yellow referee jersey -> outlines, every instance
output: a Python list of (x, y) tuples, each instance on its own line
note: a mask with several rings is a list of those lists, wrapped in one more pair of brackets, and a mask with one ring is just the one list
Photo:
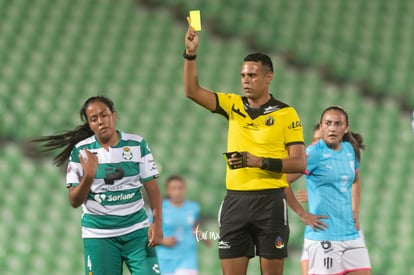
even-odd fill
[[(294, 144), (304, 144), (303, 130), (300, 119), (294, 108), (272, 97), (267, 103), (258, 108), (250, 107), (245, 97), (236, 94), (216, 92), (217, 100), (217, 108), (215, 112), (225, 116), (228, 120), (228, 137), (227, 152), (237, 151), (241, 152), (246, 151), (256, 156), (272, 158), (288, 158), (287, 146)], [(230, 169), (227, 166), (226, 177), (226, 189), (243, 191), (282, 188), (288, 187), (285, 174), (249, 167), (238, 169)]]

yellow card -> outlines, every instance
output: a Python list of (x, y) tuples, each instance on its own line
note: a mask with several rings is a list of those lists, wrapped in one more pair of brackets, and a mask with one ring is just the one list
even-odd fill
[(189, 12), (190, 18), (190, 23), (191, 27), (193, 27), (195, 31), (201, 31), (201, 21), (200, 10), (193, 10)]

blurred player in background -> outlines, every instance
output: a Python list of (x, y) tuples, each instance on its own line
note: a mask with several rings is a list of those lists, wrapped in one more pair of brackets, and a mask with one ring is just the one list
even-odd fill
[(306, 156), (301, 122), (294, 108), (274, 98), (269, 91), (269, 86), (273, 78), (273, 63), (267, 55), (260, 53), (249, 54), (243, 61), (240, 74), (244, 96), (233, 93), (214, 92), (200, 86), (198, 82), (196, 58), (199, 41), (198, 33), (191, 27), (189, 18), (187, 18), (189, 25), (185, 36), (184, 69), (184, 88), (186, 96), (203, 107), (224, 117), (229, 122), (227, 152), (226, 187), (227, 191), (219, 212), (219, 241), (218, 246), (223, 274), (229, 275), (233, 274), (237, 275), (246, 274), (249, 260), (257, 254), (260, 258), (260, 267), (262, 274), (275, 275), (283, 274), (284, 259), (288, 256), (287, 247), (289, 236), (288, 214), (284, 190), (288, 185), (285, 173), (302, 173), (306, 166)]
[[(305, 231), (305, 242), (302, 257), (302, 274), (340, 274), (367, 275), (372, 274), (368, 252), (360, 228), (359, 220), (360, 186), (358, 171), (360, 156), (360, 150), (364, 148), (362, 136), (356, 133), (352, 133), (349, 128), (348, 115), (344, 109), (338, 106), (331, 106), (324, 110), (321, 116), (320, 125), (321, 140), (315, 143), (307, 148), (307, 157), (306, 182), (308, 193), (309, 213), (298, 203), (290, 188), (286, 189), (286, 194), (289, 204), (307, 225)], [(288, 175), (288, 181), (293, 182), (301, 175)]]
[(162, 201), (163, 223), (163, 228), (164, 238), (161, 246), (157, 246), (157, 253), (159, 261), (161, 273), (164, 275), (198, 275), (198, 260), (197, 241), (201, 241), (209, 246), (212, 241), (205, 239), (200, 240), (196, 235), (199, 230), (200, 208), (198, 203), (186, 199), (186, 184), (184, 178), (179, 175), (171, 175), (166, 182), (166, 189), (167, 197)]
[[(122, 132), (116, 130), (116, 123), (117, 115), (113, 103), (109, 98), (102, 96), (88, 98), (80, 110), (81, 119), (86, 122), (73, 130), (60, 134), (35, 139), (35, 141), (44, 143), (44, 151), (64, 148), (55, 158), (55, 163), (59, 166), (64, 164), (69, 159), (67, 170), (66, 185), (69, 192), (69, 199), (71, 206), (75, 208), (82, 206), (83, 213), (81, 219), (84, 248), (85, 275), (121, 275), (124, 261), (132, 275), (160, 274), (155, 246), (162, 242), (162, 220), (161, 195), (157, 184), (158, 172), (153, 156), (147, 143), (141, 136)], [(145, 209), (141, 191), (142, 186), (148, 195), (153, 215), (153, 223), (149, 224)]]
[(318, 142), (321, 138), (320, 124), (318, 123), (314, 125), (312, 140), (311, 146), (312, 145), (313, 145)]

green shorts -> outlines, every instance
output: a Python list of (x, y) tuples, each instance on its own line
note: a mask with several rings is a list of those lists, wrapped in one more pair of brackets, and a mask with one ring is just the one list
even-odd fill
[(109, 238), (83, 238), (84, 251), (85, 275), (123, 275), (123, 263), (125, 263), (132, 275), (145, 275), (160, 274), (158, 262), (155, 247), (148, 247), (148, 228), (144, 228), (122, 236)]

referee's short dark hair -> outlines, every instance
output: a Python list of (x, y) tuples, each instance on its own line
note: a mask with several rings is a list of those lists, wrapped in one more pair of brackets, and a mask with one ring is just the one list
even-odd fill
[(262, 53), (256, 52), (258, 53), (252, 53), (247, 55), (244, 59), (245, 63), (247, 61), (260, 62), (265, 67), (267, 67), (273, 74), (273, 64), (271, 58), (267, 55)]

